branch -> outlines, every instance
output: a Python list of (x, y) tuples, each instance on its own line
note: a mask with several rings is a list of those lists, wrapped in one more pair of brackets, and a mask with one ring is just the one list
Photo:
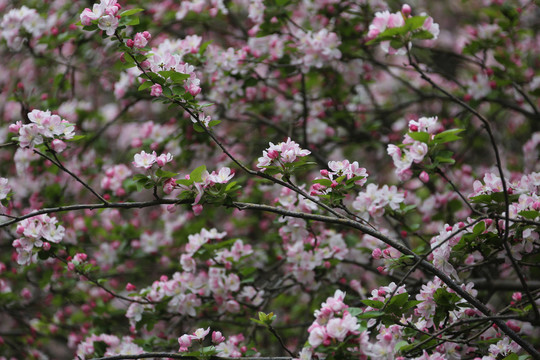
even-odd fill
[[(522, 273), (518, 265), (512, 255), (510, 247), (508, 244), (509, 228), (509, 208), (510, 204), (507, 184), (505, 179), (500, 156), (498, 146), (492, 131), (489, 121), (475, 109), (434, 82), (412, 59), (409, 49), (407, 49), (407, 52), (409, 63), (420, 75), (422, 79), (426, 81), (449, 98), (477, 117), (482, 122), (487, 133), (493, 149), (496, 159), (496, 164), (502, 184), (505, 206), (504, 226), (503, 237), (503, 245), (508, 256), (529, 300), (537, 321), (540, 321), (540, 312), (536, 305)], [(540, 359), (540, 352), (535, 351)]]
[[(190, 360), (200, 360), (201, 357), (195, 356), (186, 356), (179, 353), (173, 353), (158, 352), (154, 353), (146, 353), (135, 355), (118, 355), (106, 357), (94, 358), (89, 360), (111, 360), (136, 359), (159, 358), (168, 358)], [(242, 357), (243, 360), (292, 360), (292, 358), (288, 357)], [(223, 360), (234, 359), (227, 357), (209, 356), (207, 357), (203, 357), (208, 360)]]
[(90, 191), (93, 194), (101, 201), (105, 204), (109, 202), (106, 200), (86, 183), (82, 180), (76, 175), (68, 169), (60, 162), (55, 153), (53, 150), (51, 150), (55, 159), (53, 159), (45, 154), (42, 153), (35, 149), (33, 149), (33, 152), (41, 156), (50, 161), (60, 169), (68, 174)]

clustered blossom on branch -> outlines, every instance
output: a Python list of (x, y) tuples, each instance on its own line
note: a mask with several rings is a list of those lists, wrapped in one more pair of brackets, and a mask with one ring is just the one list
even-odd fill
[(21, 221), (17, 227), (16, 233), (21, 237), (13, 241), (13, 246), (17, 252), (17, 262), (21, 265), (29, 265), (35, 252), (32, 250), (42, 248), (48, 251), (52, 245), (48, 242), (59, 243), (63, 239), (65, 232), (65, 228), (61, 225), (57, 224), (58, 220), (45, 214), (39, 215)]
[(99, 29), (106, 31), (107, 35), (112, 36), (116, 30), (119, 24), (118, 16), (118, 12), (121, 8), (120, 4), (117, 3), (117, 0), (103, 0), (98, 4), (94, 4), (92, 9), (87, 8), (81, 13), (80, 18), (82, 25), (86, 26), (90, 26), (96, 19)]
[[(374, 40), (380, 35), (385, 33), (385, 30), (389, 29), (405, 27), (407, 19), (411, 17), (411, 6), (404, 4), (400, 12), (391, 13), (387, 10), (375, 13), (375, 17), (369, 27), (369, 31), (367, 35), (367, 40)], [(420, 14), (425, 18), (420, 28), (420, 30), (428, 31), (431, 35), (431, 39), (436, 40), (440, 32), (438, 23), (434, 23), (433, 18), (424, 14)], [(390, 40), (385, 40), (380, 42), (381, 50), (390, 55), (405, 55), (407, 51), (406, 47), (411, 48), (412, 44), (408, 42), (405, 47), (395, 48)]]
[(52, 139), (50, 143), (52, 149), (60, 153), (67, 147), (63, 140), (67, 140), (72, 139), (75, 135), (74, 131), (75, 127), (72, 123), (49, 111), (42, 111), (36, 109), (27, 114), (30, 124), (22, 124), (20, 121), (9, 126), (10, 131), (20, 133), (18, 138), (21, 148), (27, 147), (32, 148), (43, 143), (45, 138)]
[(8, 46), (14, 50), (20, 50), (23, 44), (27, 39), (27, 34), (35, 38), (39, 38), (47, 28), (47, 21), (39, 15), (36, 10), (23, 5), (21, 8), (16, 9), (12, 9), (4, 15), (0, 24), (2, 38), (6, 40)]
[[(0, 360), (18, 357), (44, 360), (72, 355), (79, 360), (115, 356), (128, 358), (148, 352), (169, 351), (172, 357), (247, 357), (288, 355), (303, 360), (461, 360), (527, 360), (538, 357), (540, 302), (534, 279), (540, 246), (540, 166), (538, 162), (540, 97), (540, 34), (535, 28), (538, 2), (514, 0), (455, 3), (419, 0), (396, 11), (386, 1), (292, 0), (255, 0), (119, 1), (0, 1), (0, 88), (0, 113), (6, 123), (0, 129), (0, 246), (8, 250), (0, 253)], [(429, 15), (446, 15), (444, 30)]]
[(271, 141), (269, 147), (263, 151), (263, 156), (258, 159), (257, 167), (264, 171), (267, 166), (279, 166), (283, 168), (284, 164), (292, 163), (300, 157), (305, 157), (311, 153), (309, 150), (303, 149), (295, 142), (288, 138), (285, 142), (281, 142), (275, 145)]

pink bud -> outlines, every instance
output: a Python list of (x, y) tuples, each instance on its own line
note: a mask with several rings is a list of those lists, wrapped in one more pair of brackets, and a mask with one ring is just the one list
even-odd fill
[(24, 299), (28, 300), (30, 299), (32, 295), (29, 289), (27, 288), (23, 288), (21, 291), (21, 295)]
[(381, 258), (382, 254), (382, 253), (381, 249), (377, 248), (375, 248), (372, 252), (372, 257), (377, 260)]
[(43, 250), (48, 251), (50, 250), (51, 246), (52, 245), (48, 242), (44, 242), (42, 246), (43, 248)]
[(272, 150), (268, 152), (268, 157), (273, 160), (278, 158), (279, 156), (279, 152), (275, 150)]
[(9, 132), (14, 133), (18, 133), (20, 128), (21, 128), (22, 124), (19, 120), (16, 124), (13, 124), (9, 125)]
[(129, 291), (134, 291), (136, 290), (136, 286), (130, 283), (129, 282), (126, 286), (126, 290)]
[(410, 15), (412, 11), (411, 7), (407, 4), (403, 4), (401, 11), (405, 16), (406, 16)]
[(217, 331), (213, 331), (212, 336), (212, 342), (217, 345), (224, 341), (225, 341), (225, 337), (223, 336), (221, 332)]
[(185, 334), (178, 338), (178, 342), (180, 346), (180, 350), (178, 351), (187, 351), (187, 350), (191, 345), (192, 339), (190, 335)]
[(151, 65), (149, 61), (147, 60), (143, 60), (145, 61), (141, 62), (141, 64), (140, 64), (143, 69), (149, 69)]
[(130, 39), (129, 38), (126, 42), (126, 46), (130, 47), (128, 48), (133, 48), (134, 44), (134, 40)]
[(409, 126), (409, 130), (412, 132), (417, 132), (418, 130), (418, 126), (414, 124), (410, 124)]
[(67, 264), (67, 266), (70, 271), (74, 271), (75, 269), (75, 264), (71, 262)]
[(422, 182), (427, 183), (429, 180), (429, 175), (426, 173), (428, 172), (422, 171), (419, 176), (419, 178)]
[(63, 152), (66, 148), (67, 147), (66, 143), (59, 139), (54, 139), (51, 144), (52, 149), (58, 153), (59, 153)]
[(150, 95), (153, 96), (160, 96), (163, 92), (161, 85), (157, 84), (155, 84), (151, 86), (151, 90)]
[(322, 170), (320, 170), (320, 172), (321, 176), (328, 177), (329, 175), (329, 174), (328, 170), (324, 169)]
[(201, 214), (203, 210), (203, 206), (201, 204), (197, 204), (192, 207), (192, 209), (195, 215), (197, 216)]

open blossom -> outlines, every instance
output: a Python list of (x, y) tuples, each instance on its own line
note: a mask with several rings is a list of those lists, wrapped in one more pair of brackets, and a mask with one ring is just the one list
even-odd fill
[(98, 27), (102, 30), (106, 31), (108, 36), (112, 36), (116, 30), (119, 24), (118, 15), (117, 17), (120, 6), (116, 0), (102, 0), (99, 4), (94, 4), (92, 9), (87, 8), (80, 14), (80, 18), (82, 25), (87, 26), (91, 25), (93, 21), (98, 20)]
[(11, 190), (11, 188), (8, 184), (8, 179), (6, 178), (1, 178), (0, 176), (0, 200), (2, 200), (6, 198), (8, 194)]
[[(369, 30), (367, 36), (367, 40), (372, 40), (377, 38), (383, 32), (388, 29), (402, 27), (405, 25), (406, 18), (410, 16), (411, 11), (410, 6), (404, 5), (401, 11), (395, 13), (391, 13), (387, 10), (380, 12), (376, 12), (373, 20), (369, 27)], [(433, 18), (422, 12), (421, 16), (427, 16), (421, 29), (427, 31), (432, 34), (432, 39), (437, 39), (440, 32), (438, 23), (434, 23)], [(390, 41), (382, 41), (380, 45), (382, 50), (386, 53), (393, 55), (393, 54), (402, 55), (406, 54), (405, 46), (399, 49), (393, 48)], [(407, 46), (410, 48), (412, 45), (410, 42)]]
[(270, 165), (274, 163), (274, 160), (277, 160), (283, 163), (290, 163), (295, 161), (299, 157), (303, 157), (309, 155), (311, 152), (305, 149), (301, 149), (299, 144), (296, 143), (289, 138), (288, 138), (286, 142), (282, 142), (276, 145), (270, 142), (270, 147), (263, 151), (263, 157), (259, 157), (257, 166), (264, 171), (265, 167)]
[(32, 148), (43, 143), (45, 138), (53, 139), (52, 144), (53, 149), (59, 152), (63, 151), (65, 148), (65, 144), (60, 139), (72, 139), (74, 136), (74, 124), (71, 123), (57, 115), (53, 114), (49, 111), (43, 111), (35, 109), (28, 113), (28, 118), (31, 123), (22, 125), (18, 127), (19, 137), (19, 145), (24, 148), (27, 147)]
[(40, 16), (36, 10), (23, 6), (20, 8), (12, 9), (3, 16), (0, 25), (0, 36), (5, 39), (8, 47), (15, 50), (19, 50), (26, 39), (25, 33), (37, 37), (42, 36), (47, 26), (46, 20)]
[(156, 84), (152, 85), (150, 89), (151, 89), (150, 95), (152, 96), (156, 96), (156, 97), (160, 96), (163, 92), (162, 88), (160, 84)]
[(179, 351), (179, 352), (183, 352), (187, 351), (190, 346), (191, 346), (192, 338), (190, 335), (185, 334), (178, 338), (178, 342), (180, 346)]
[(155, 151), (151, 153), (147, 153), (144, 151), (140, 152), (142, 153), (136, 154), (134, 156), (134, 160), (133, 165), (136, 167), (140, 168), (149, 169), (155, 163), (157, 159), (157, 155)]
[(209, 326), (206, 330), (202, 328), (197, 329), (191, 336), (192, 339), (194, 340), (198, 340), (202, 341), (208, 334), (210, 330), (210, 328)]

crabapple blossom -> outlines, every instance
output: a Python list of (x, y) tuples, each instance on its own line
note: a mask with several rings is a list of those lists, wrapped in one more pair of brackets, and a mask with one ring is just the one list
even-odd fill
[(151, 153), (146, 153), (145, 151), (141, 151), (140, 153), (134, 155), (134, 162), (132, 163), (135, 167), (147, 169), (151, 168), (154, 163), (155, 163), (157, 159), (157, 155), (155, 151)]

